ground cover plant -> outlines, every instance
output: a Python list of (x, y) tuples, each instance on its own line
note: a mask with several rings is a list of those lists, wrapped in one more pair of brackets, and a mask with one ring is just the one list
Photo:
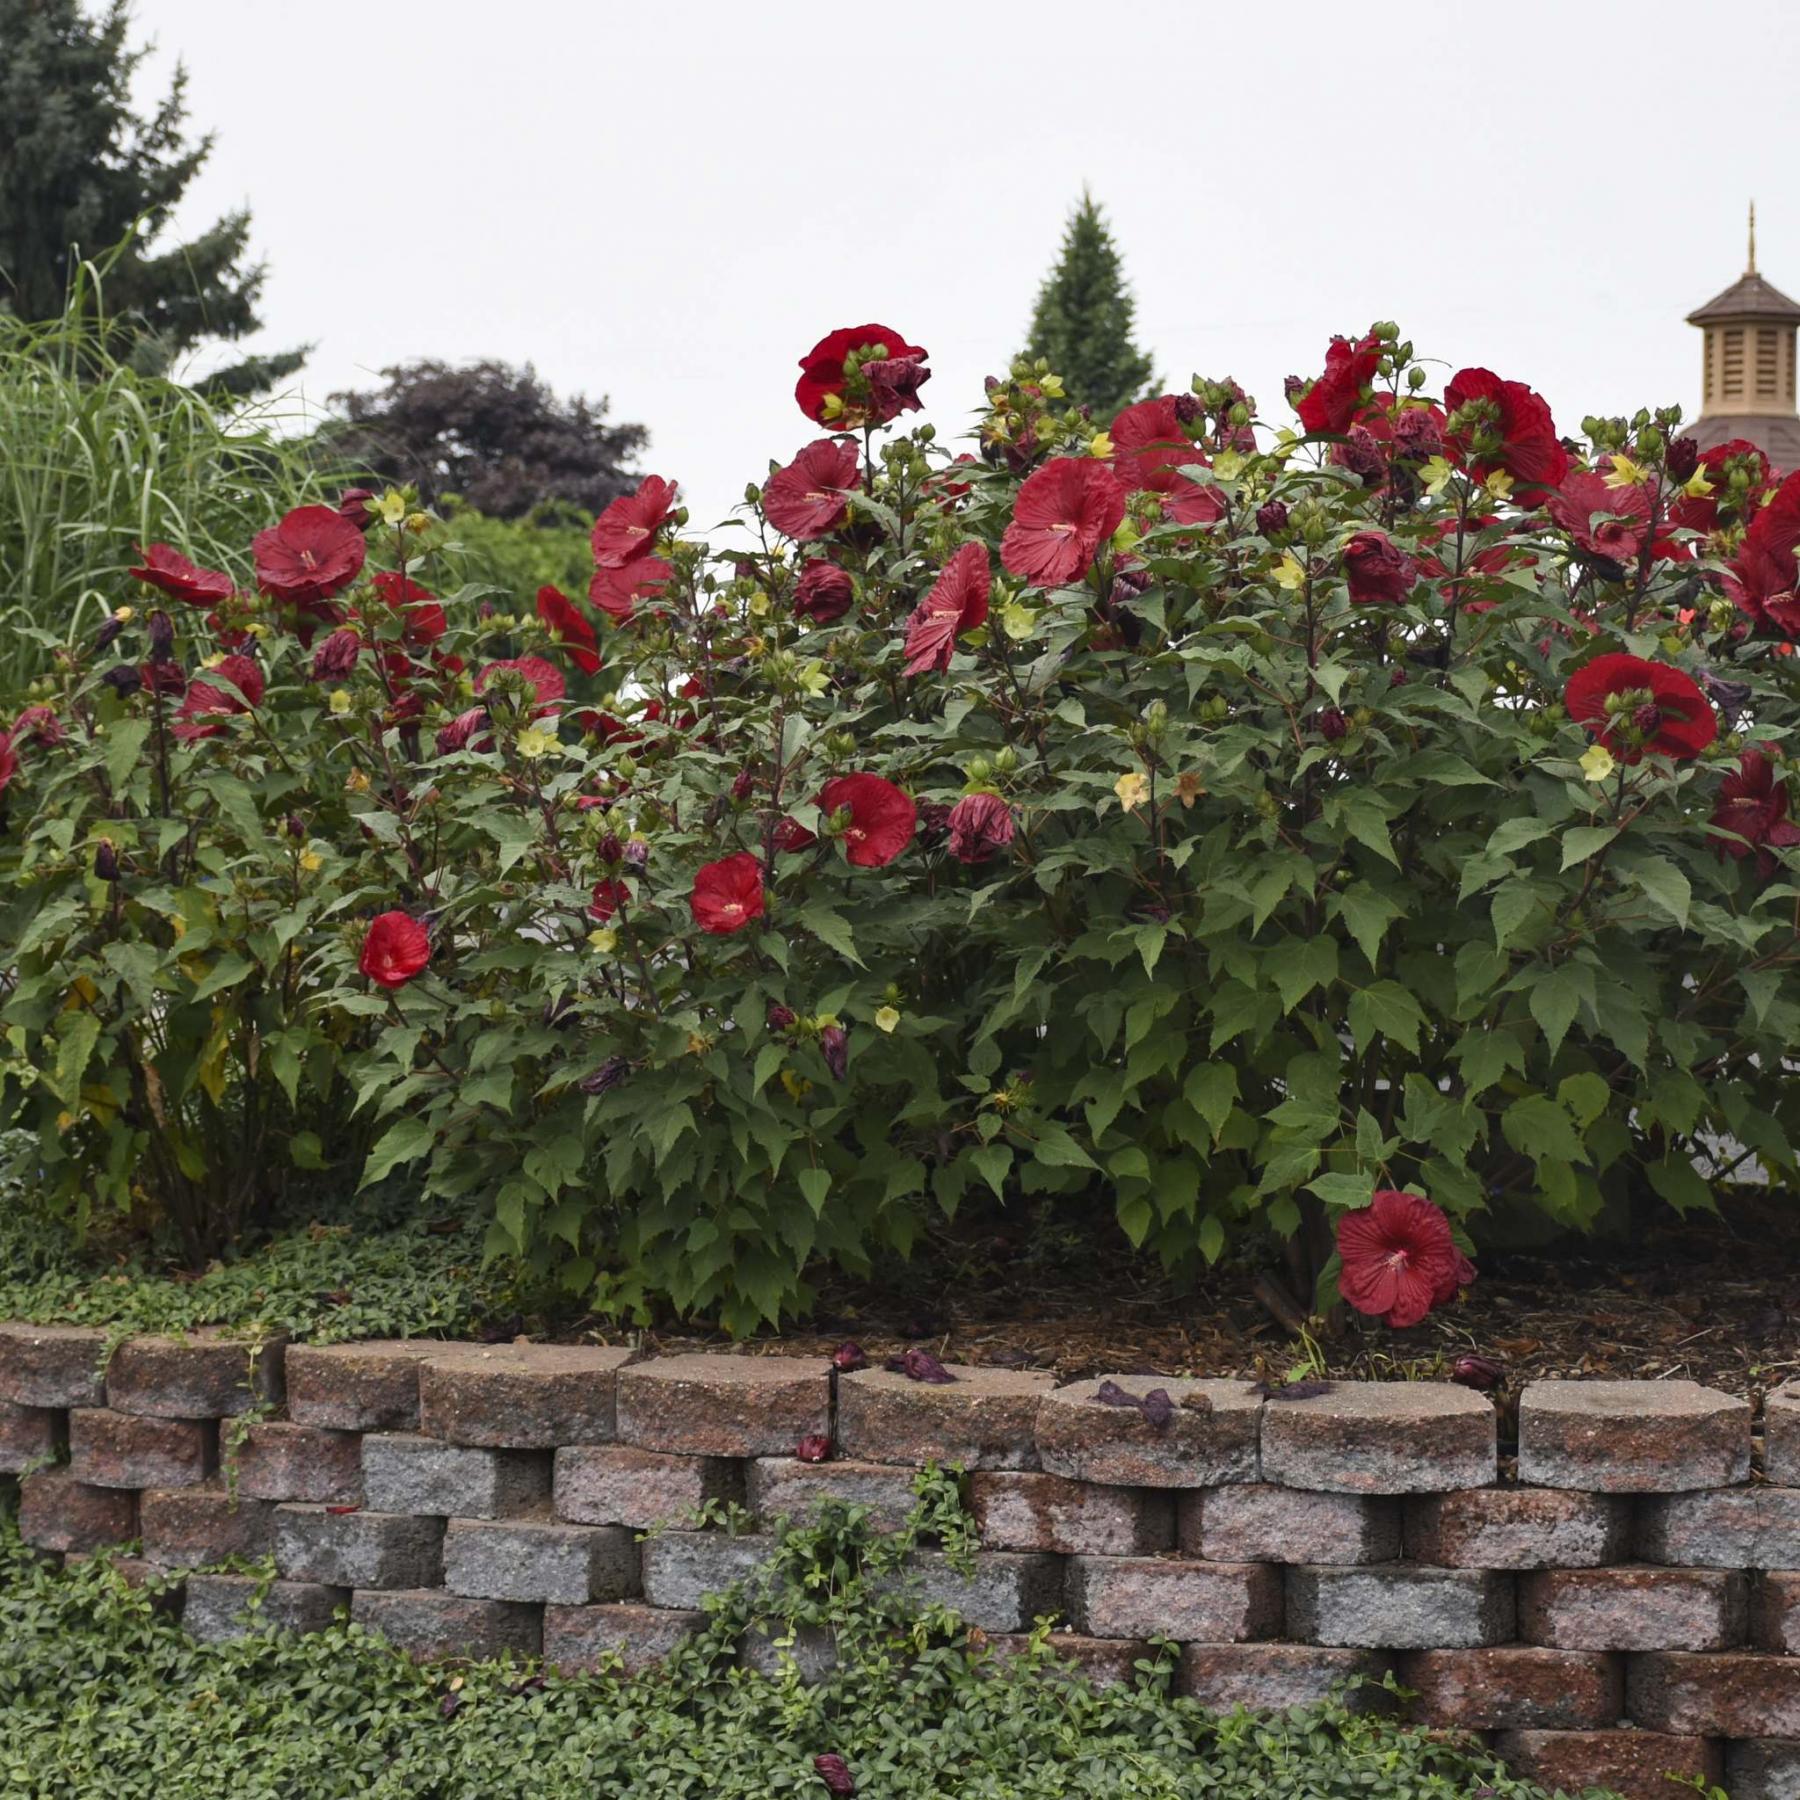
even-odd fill
[[(561, 1678), (518, 1663), (416, 1667), (354, 1626), (302, 1638), (260, 1634), (228, 1646), (200, 1646), (101, 1559), (59, 1574), (24, 1554), (9, 1521), (0, 1527), (0, 1781), (30, 1800), (84, 1800), (100, 1790), (121, 1800), (203, 1800), (226, 1790), (247, 1800), (542, 1800), (574, 1795), (656, 1800), (863, 1795), (864, 1800), (1049, 1800), (1071, 1795), (1369, 1797), (1373, 1800), (1530, 1800), (1541, 1791), (1508, 1777), (1478, 1742), (1324, 1704), (1277, 1716), (1215, 1716), (1168, 1692), (1173, 1650), (1147, 1662), (1136, 1686), (1095, 1691), (1056, 1661), (1052, 1639), (1025, 1655), (998, 1657), (942, 1610), (921, 1611), (885, 1579), (926, 1524), (955, 1524), (942, 1492), (925, 1495), (908, 1531), (877, 1539), (860, 1509), (836, 1508), (788, 1531), (775, 1563), (710, 1604), (706, 1627), (660, 1671)], [(792, 1661), (768, 1674), (735, 1666), (742, 1635), (752, 1628), (781, 1646), (801, 1631), (830, 1633), (840, 1666), (817, 1686), (802, 1685)]]
[(1724, 1175), (1791, 1178), (1796, 1101), (1782, 1062), (1800, 1019), (1789, 789), (1800, 490), (1745, 444), (1699, 453), (1671, 411), (1589, 422), (1572, 448), (1528, 385), (1473, 367), (1440, 381), (1392, 325), (1333, 343), (1289, 395), (1298, 426), (1254, 431), (1255, 403), (1223, 379), (1130, 406), (1102, 433), (1036, 364), (992, 381), (974, 450), (954, 458), (907, 418), (929, 373), (927, 350), (884, 325), (834, 331), (804, 356), (796, 397), (813, 437), (748, 491), (745, 530), (713, 546), (689, 537), (676, 485), (654, 475), (599, 516), (588, 593), (500, 597), (439, 578), (450, 530), (399, 489), (273, 517), (252, 545), (253, 581), (148, 543), (115, 612), (7, 739), (5, 1106), (34, 1135), (34, 1192), (77, 1224), (100, 1212), (167, 1226), (197, 1258), (279, 1209), (295, 1178), (414, 1180), (432, 1200), (488, 1208), (491, 1248), (553, 1273), (602, 1312), (645, 1317), (664, 1304), (745, 1330), (807, 1306), (818, 1261), (864, 1272), (976, 1197), (1046, 1197), (1183, 1270), (1266, 1235), (1288, 1245), (1292, 1310), (1335, 1296), (1402, 1326), (1468, 1281), (1471, 1236), (1495, 1207), (1581, 1230), (1645, 1204), (1704, 1210)]

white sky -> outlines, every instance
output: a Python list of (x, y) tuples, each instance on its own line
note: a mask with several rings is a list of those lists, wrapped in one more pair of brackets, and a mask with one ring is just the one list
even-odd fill
[(1745, 200), (1757, 198), (1761, 268), (1800, 296), (1800, 9), (1789, 0), (1738, 0), (1726, 9), (1662, 0), (1272, 1), (1224, 6), (1193, 0), (989, 0), (904, 4), (611, 0), (136, 0), (137, 30), (189, 65), (192, 120), (219, 140), (183, 218), (191, 228), (246, 200), (270, 268), (262, 345), (317, 342), (303, 390), (314, 403), (393, 361), (424, 356), (532, 361), (557, 390), (611, 396), (614, 415), (652, 428), (646, 467), (684, 482), (699, 526), (724, 516), (748, 480), (816, 434), (791, 400), (797, 357), (833, 326), (883, 321), (932, 351), (929, 417), (954, 437), (1019, 342), (1070, 205), (1085, 181), (1108, 210), (1138, 299), (1140, 336), (1177, 389), (1196, 371), (1242, 380), (1271, 421), (1289, 422), (1280, 377), (1318, 373), (1327, 336), (1393, 316), (1423, 353), (1531, 382), (1570, 432), (1584, 413), (1675, 401), (1697, 411), (1698, 336), (1682, 319), (1743, 269)]

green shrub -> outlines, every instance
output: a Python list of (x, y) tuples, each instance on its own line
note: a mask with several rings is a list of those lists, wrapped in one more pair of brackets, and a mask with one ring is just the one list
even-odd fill
[(325, 494), (331, 475), (300, 442), (277, 435), (287, 419), (274, 404), (257, 405), (223, 418), (205, 395), (166, 379), (140, 374), (107, 354), (101, 329), (87, 320), (79, 296), (62, 322), (32, 327), (0, 311), (0, 657), (0, 695), (15, 696), (49, 665), (55, 647), (79, 644), (120, 601), (139, 544), (172, 539), (201, 561), (246, 572), (248, 540), (273, 514)]
[[(1183, 1269), (1255, 1233), (1289, 1240), (1302, 1295), (1331, 1276), (1331, 1220), (1379, 1189), (1418, 1188), (1469, 1232), (1499, 1199), (1576, 1229), (1640, 1199), (1704, 1208), (1714, 1164), (1793, 1174), (1796, 1095), (1783, 1063), (1800, 1017), (1784, 746), (1794, 726), (1795, 659), (1785, 656), (1800, 490), (1735, 450), (1699, 459), (1666, 414), (1590, 424), (1586, 466), (1572, 466), (1530, 390), (1466, 370), (1436, 407), (1408, 347), (1390, 329), (1333, 352), (1299, 405), (1309, 436), (1248, 441), (1249, 404), (1229, 382), (1130, 407), (1104, 439), (1030, 367), (991, 389), (978, 459), (946, 465), (929, 432), (821, 439), (760, 489), (748, 546), (710, 553), (654, 478), (600, 521), (593, 624), (444, 600), (445, 630), (350, 568), (304, 605), (237, 599), (218, 623), (254, 635), (255, 705), (199, 714), (218, 735), (171, 744), (151, 694), (120, 695), (91, 656), (69, 671), (63, 747), (21, 752), (0, 929), (17, 948), (5, 1089), (69, 1204), (159, 1208), (213, 1243), (285, 1164), (417, 1177), (434, 1197), (491, 1203), (493, 1249), (523, 1253), (607, 1310), (713, 1312), (738, 1331), (805, 1304), (815, 1258), (863, 1271), (973, 1196), (1048, 1195)], [(860, 429), (881, 402), (841, 348), (812, 357), (800, 391), (813, 415)], [(372, 560), (423, 583), (449, 534), (390, 495)], [(604, 658), (593, 707), (566, 704), (564, 670), (597, 624)]]
[[(250, 1800), (508, 1800), (826, 1797), (817, 1757), (840, 1756), (862, 1800), (1058, 1800), (1058, 1796), (1307, 1796), (1311, 1800), (1532, 1800), (1540, 1791), (1506, 1776), (1480, 1744), (1325, 1705), (1270, 1717), (1209, 1715), (1192, 1701), (1168, 1696), (1173, 1646), (1146, 1663), (1137, 1686), (1096, 1692), (1056, 1662), (1053, 1639), (1004, 1660), (971, 1644), (952, 1618), (873, 1593), (863, 1577), (891, 1564), (903, 1540), (872, 1541), (864, 1514), (839, 1510), (788, 1535), (779, 1566), (758, 1586), (715, 1599), (699, 1639), (644, 1676), (542, 1677), (515, 1662), (420, 1668), (352, 1625), (301, 1638), (261, 1634), (227, 1646), (199, 1646), (101, 1560), (58, 1574), (23, 1556), (10, 1527), (0, 1543), (0, 1786), (36, 1800), (211, 1800), (222, 1791)], [(803, 1686), (791, 1666), (768, 1676), (732, 1666), (740, 1631), (754, 1623), (779, 1642), (799, 1626), (831, 1629), (842, 1665), (818, 1686)]]
[(512, 520), (489, 517), (464, 504), (450, 501), (443, 507), (451, 541), (445, 552), (447, 560), (462, 559), (460, 572), (470, 581), (490, 583), (506, 596), (529, 597), (543, 585), (552, 585), (576, 595), (585, 588), (592, 566), (587, 539), (592, 520), (580, 521), (568, 507), (545, 507), (524, 518)]

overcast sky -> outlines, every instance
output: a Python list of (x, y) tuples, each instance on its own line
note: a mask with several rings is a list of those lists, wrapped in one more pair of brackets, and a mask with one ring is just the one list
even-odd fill
[(1108, 211), (1138, 300), (1140, 335), (1173, 387), (1198, 372), (1236, 376), (1282, 424), (1282, 375), (1318, 373), (1327, 336), (1389, 316), (1448, 368), (1480, 362), (1543, 391), (1566, 432), (1587, 412), (1698, 399), (1699, 337), (1682, 319), (1743, 269), (1745, 202), (1756, 197), (1763, 271), (1800, 296), (1800, 6), (1760, 0), (1714, 9), (1666, 0), (1505, 0), (1504, 4), (1031, 0), (899, 5), (643, 0), (307, 0), (136, 0), (137, 27), (189, 67), (192, 119), (219, 139), (183, 217), (191, 227), (247, 202), (269, 271), (261, 345), (317, 344), (303, 387), (313, 403), (398, 359), (529, 359), (558, 390), (610, 396), (615, 416), (651, 427), (647, 468), (684, 482), (699, 525), (724, 515), (749, 480), (816, 434), (791, 400), (798, 356), (833, 326), (883, 321), (931, 350), (930, 418), (954, 437), (1019, 342), (1072, 201), (1086, 182)]

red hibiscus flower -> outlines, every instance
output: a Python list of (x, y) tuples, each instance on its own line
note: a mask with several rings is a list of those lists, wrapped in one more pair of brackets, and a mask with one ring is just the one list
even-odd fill
[(804, 448), (790, 464), (771, 475), (763, 489), (762, 504), (765, 517), (772, 526), (797, 541), (810, 541), (826, 535), (845, 518), (850, 493), (857, 488), (859, 480), (858, 452), (850, 440), (826, 438), (815, 441)]
[(1732, 834), (1715, 838), (1714, 846), (1720, 858), (1743, 859), (1755, 853), (1759, 873), (1766, 879), (1777, 866), (1770, 849), (1800, 845), (1800, 828), (1789, 822), (1790, 793), (1786, 784), (1776, 781), (1776, 767), (1765, 744), (1742, 752), (1738, 771), (1721, 781), (1718, 803), (1710, 819), (1710, 830)]
[(758, 858), (749, 852), (743, 852), (703, 865), (697, 872), (689, 902), (695, 922), (703, 931), (713, 935), (732, 935), (765, 914), (762, 868)]
[(569, 598), (553, 585), (545, 585), (538, 590), (536, 600), (537, 613), (552, 638), (564, 648), (577, 668), (587, 675), (597, 672), (601, 665), (594, 629)]
[(1605, 472), (1610, 466), (1609, 458), (1595, 471), (1571, 470), (1546, 502), (1550, 516), (1572, 538), (1578, 547), (1592, 555), (1622, 565), (1637, 562), (1650, 526), (1653, 490), (1648, 482), (1619, 487), (1609, 485)]
[[(817, 423), (859, 428), (862, 424), (885, 424), (903, 411), (918, 409), (917, 390), (930, 375), (923, 365), (929, 352), (907, 343), (900, 334), (878, 323), (838, 329), (819, 341), (799, 362), (802, 373), (794, 394), (802, 411)], [(851, 358), (858, 366), (853, 370), (845, 366)]]
[(910, 616), (906, 641), (904, 672), (911, 677), (932, 669), (947, 671), (958, 635), (983, 625), (988, 615), (991, 586), (991, 576), (986, 548), (977, 542), (964, 543), (947, 562), (927, 596)]
[(630, 623), (637, 602), (655, 600), (661, 596), (674, 574), (673, 566), (661, 557), (646, 556), (617, 569), (598, 569), (590, 579), (588, 591), (589, 602), (620, 625)]
[(483, 736), (489, 723), (485, 706), (478, 706), (460, 713), (437, 732), (435, 739), (436, 754), (442, 756), (462, 751), (473, 745), (478, 749), (491, 748), (491, 737)]
[(854, 773), (825, 783), (817, 802), (821, 815), (828, 818), (842, 809), (850, 815), (842, 834), (847, 860), (857, 867), (876, 868), (892, 862), (911, 842), (916, 830), (917, 810), (913, 800), (899, 788), (872, 773)]
[(10, 731), (14, 742), (25, 741), (42, 748), (55, 748), (65, 740), (67, 733), (64, 723), (48, 705), (34, 704), (22, 709)]
[(1376, 376), (1381, 354), (1380, 340), (1371, 334), (1355, 341), (1334, 335), (1326, 351), (1324, 371), (1295, 403), (1295, 409), (1306, 432), (1313, 434), (1340, 434), (1347, 431), (1363, 402), (1365, 393)]
[(1772, 626), (1790, 638), (1800, 636), (1800, 566), (1795, 553), (1800, 543), (1800, 473), (1787, 478), (1775, 495), (1756, 512), (1724, 580), (1724, 591), (1740, 609), (1761, 624)]
[(1375, 1191), (1370, 1206), (1340, 1214), (1336, 1230), (1340, 1259), (1339, 1292), (1343, 1299), (1362, 1313), (1383, 1318), (1390, 1327), (1402, 1328), (1417, 1324), (1437, 1305), (1449, 1300), (1475, 1271), (1456, 1249), (1447, 1218), (1439, 1208), (1421, 1196), (1394, 1190)]
[(1417, 563), (1381, 531), (1365, 530), (1356, 533), (1346, 543), (1342, 552), (1342, 562), (1352, 602), (1359, 605), (1403, 603), (1419, 581)]
[(1460, 370), (1446, 387), (1445, 404), (1450, 415), (1446, 449), (1459, 461), (1472, 462), (1472, 471), (1479, 480), (1499, 468), (1529, 489), (1558, 488), (1568, 471), (1571, 460), (1559, 441), (1549, 405), (1526, 384), (1505, 380), (1483, 368)]
[(620, 569), (651, 553), (657, 536), (671, 520), (678, 504), (676, 484), (652, 474), (644, 479), (634, 493), (613, 500), (598, 517), (591, 534), (591, 545), (596, 566), (601, 569)]
[(607, 878), (595, 883), (587, 910), (591, 917), (603, 924), (631, 901), (630, 888), (623, 881)]
[(1565, 704), (1570, 718), (1588, 730), (1621, 762), (1635, 764), (1651, 751), (1678, 761), (1693, 758), (1716, 738), (1718, 727), (1717, 715), (1695, 682), (1680, 670), (1621, 652), (1601, 655), (1575, 671), (1566, 685)]
[(566, 685), (561, 672), (543, 658), (531, 654), (516, 658), (499, 660), (484, 667), (477, 676), (474, 684), (476, 693), (482, 693), (500, 671), (514, 671), (523, 676), (535, 690), (538, 716), (550, 712), (565, 697)]
[(426, 927), (402, 910), (391, 910), (375, 917), (367, 929), (358, 964), (361, 973), (378, 985), (391, 990), (404, 986), (426, 967), (430, 957), (430, 938)]
[(774, 848), (778, 853), (787, 854), (799, 853), (811, 848), (818, 842), (817, 834), (790, 816), (782, 818), (774, 829), (772, 839)]
[(142, 562), (129, 572), (133, 577), (171, 597), (198, 606), (215, 606), (231, 598), (235, 590), (231, 577), (226, 573), (200, 567), (165, 544), (155, 543), (141, 550)]
[[(241, 654), (230, 654), (209, 671), (197, 676), (189, 683), (171, 729), (176, 737), (189, 741), (215, 736), (224, 730), (223, 718), (248, 713), (264, 696), (264, 675), (255, 661)], [(241, 699), (214, 680), (231, 683), (243, 695)]]
[(1022, 485), (1016, 497), (1012, 519), (1002, 539), (1001, 558), (1006, 569), (1037, 587), (1061, 587), (1079, 581), (1089, 569), (1102, 542), (1110, 538), (1124, 517), (1127, 493), (1105, 463), (1085, 458), (1057, 458), (1033, 473)]
[(406, 644), (424, 646), (439, 641), (447, 630), (447, 620), (443, 607), (430, 591), (396, 571), (382, 571), (372, 576), (372, 586), (388, 607), (402, 616), (402, 638)]
[(1695, 473), (1705, 478), (1708, 491), (1698, 494), (1681, 493), (1670, 507), (1669, 524), (1705, 533), (1752, 516), (1775, 481), (1767, 458), (1757, 446), (1747, 440), (1735, 439), (1708, 448), (1700, 453)]
[(795, 615), (808, 618), (820, 626), (834, 622), (848, 612), (853, 602), (854, 592), (852, 579), (847, 572), (827, 560), (816, 558), (805, 561), (794, 591), (792, 609)]
[(1011, 810), (998, 795), (982, 792), (960, 798), (950, 810), (948, 820), (948, 845), (951, 855), (966, 864), (979, 864), (988, 861), (1012, 842), (1015, 834), (1015, 824)]
[(364, 566), (365, 548), (362, 533), (334, 507), (311, 505), (293, 509), (276, 525), (259, 532), (251, 542), (258, 585), (265, 595), (302, 606), (328, 601), (349, 587)]
[(1179, 472), (1186, 467), (1207, 465), (1209, 460), (1182, 428), (1177, 396), (1167, 395), (1128, 406), (1116, 417), (1108, 431), (1115, 445), (1111, 464), (1122, 483), (1132, 490), (1155, 492), (1161, 496), (1165, 516), (1180, 524), (1210, 523), (1223, 516), (1224, 502), (1217, 490)]

